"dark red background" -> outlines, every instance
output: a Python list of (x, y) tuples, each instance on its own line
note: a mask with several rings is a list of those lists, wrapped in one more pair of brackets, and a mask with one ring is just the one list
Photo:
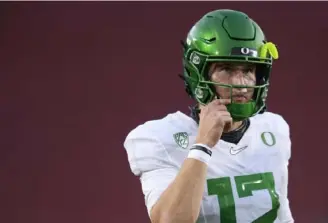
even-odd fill
[(327, 62), (328, 40), (327, 3), (277, 2), (266, 3), (254, 2), (175, 2), (113, 3), (109, 2), (95, 3), (0, 3), (0, 52), (1, 57), (0, 76), (1, 147), (0, 160), (0, 223), (85, 223), (149, 222), (147, 217), (139, 182), (130, 171), (123, 145), (123, 141), (128, 132), (137, 125), (147, 120), (161, 117), (167, 113), (179, 110), (188, 112), (187, 106), (193, 104), (184, 92), (183, 84), (176, 75), (182, 71), (179, 40), (184, 38), (194, 22), (207, 12), (219, 8), (229, 8), (242, 10), (251, 15), (263, 28), (268, 38), (278, 45), (281, 57), (275, 64), (269, 94), (269, 110), (282, 114), (291, 125), (293, 149), (290, 171), (290, 197), (292, 211), (297, 223), (318, 222), (328, 222), (328, 191), (327, 161), (328, 149), (326, 144)]

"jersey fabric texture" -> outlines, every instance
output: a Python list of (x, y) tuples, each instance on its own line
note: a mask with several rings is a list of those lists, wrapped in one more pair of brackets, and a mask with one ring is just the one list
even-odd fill
[[(294, 222), (290, 209), (287, 195), (288, 181), (288, 165), (291, 154), (291, 143), (288, 123), (281, 116), (270, 112), (265, 112), (250, 118), (250, 125), (241, 140), (236, 144), (220, 140), (212, 149), (212, 156), (208, 165), (208, 169), (202, 201), (200, 214), (197, 223), (248, 223), (252, 222), (263, 223), (273, 223)], [(174, 179), (188, 155), (189, 149), (195, 142), (198, 126), (192, 118), (179, 111), (169, 114), (161, 119), (149, 121), (133, 129), (126, 138), (124, 144), (130, 167), (133, 173), (140, 178), (146, 206), (149, 214), (151, 209), (163, 192)]]

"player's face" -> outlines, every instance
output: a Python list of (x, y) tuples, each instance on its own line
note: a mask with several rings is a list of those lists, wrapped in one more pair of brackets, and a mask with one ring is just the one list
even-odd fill
[[(213, 63), (210, 68), (210, 77), (212, 81), (218, 83), (234, 85), (255, 86), (256, 82), (256, 77), (255, 73), (256, 69), (256, 66), (252, 64), (232, 63)], [(254, 88), (233, 88), (232, 93), (232, 101), (239, 103), (245, 103), (249, 101), (252, 97), (254, 92)], [(216, 85), (216, 91), (219, 96), (224, 99), (230, 99), (230, 88), (220, 86)]]

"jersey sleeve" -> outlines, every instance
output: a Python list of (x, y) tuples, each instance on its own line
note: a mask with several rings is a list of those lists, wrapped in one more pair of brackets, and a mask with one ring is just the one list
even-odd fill
[(288, 162), (291, 157), (291, 145), (290, 132), (290, 128), (288, 124), (283, 117), (280, 116), (280, 120), (281, 119), (279, 123), (282, 123), (279, 126), (279, 131), (283, 132), (284, 134), (285, 132), (286, 140), (286, 145), (287, 143), (286, 149), (287, 147), (286, 154), (286, 159)]
[(138, 128), (129, 133), (125, 141), (124, 146), (128, 156), (128, 160), (132, 173), (141, 178), (140, 180), (148, 213), (150, 215), (151, 209), (165, 190), (174, 179), (178, 172), (178, 168), (170, 158), (168, 153), (162, 142), (156, 137), (156, 133), (151, 131), (140, 128)]
[(282, 193), (280, 197), (280, 207), (278, 211), (278, 217), (281, 223), (294, 223), (294, 220), (291, 213), (288, 196), (288, 166), (285, 167), (283, 178)]
[(278, 217), (281, 223), (294, 223), (294, 221), (290, 208), (288, 196), (288, 170), (289, 160), (291, 157), (291, 148), (290, 129), (288, 124), (280, 115), (280, 122), (279, 129), (280, 131), (285, 133), (286, 135), (286, 147), (287, 149), (285, 154), (286, 156), (286, 164), (283, 170), (282, 183), (282, 190), (280, 198), (280, 207), (278, 211)]

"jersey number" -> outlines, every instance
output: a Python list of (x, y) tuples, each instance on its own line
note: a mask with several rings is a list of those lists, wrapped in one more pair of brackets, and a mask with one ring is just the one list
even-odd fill
[[(272, 209), (254, 221), (252, 223), (272, 223), (277, 217), (277, 213), (280, 205), (278, 196), (275, 190), (275, 186), (274, 179), (272, 172), (268, 172), (266, 173), (262, 173), (243, 176), (234, 176), (237, 191), (239, 198), (251, 196), (253, 191), (267, 189), (270, 195), (272, 202)], [(223, 178), (210, 179), (207, 181), (208, 187), (208, 195), (217, 195), (220, 208), (220, 219), (222, 223), (236, 223), (236, 214), (235, 205), (232, 188), (231, 184), (230, 177), (221, 177)]]

